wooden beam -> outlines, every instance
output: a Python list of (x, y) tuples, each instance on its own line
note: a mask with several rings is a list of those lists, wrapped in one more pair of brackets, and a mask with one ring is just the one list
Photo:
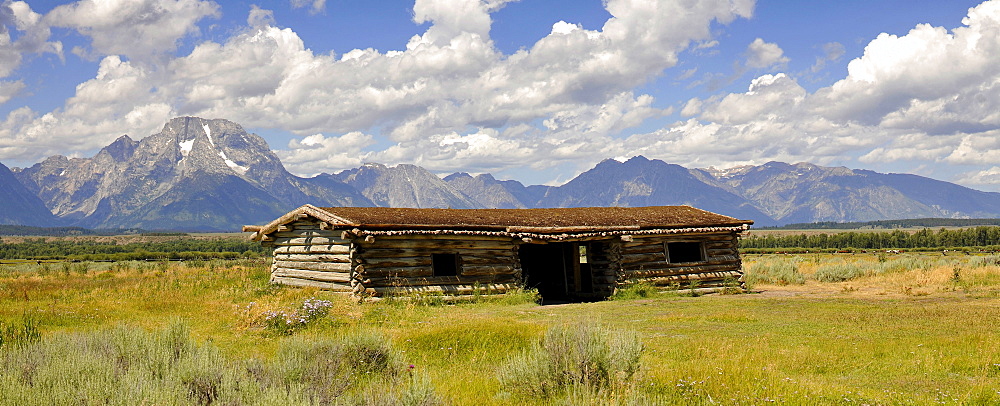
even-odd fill
[(429, 235), (380, 235), (379, 240), (443, 240), (466, 241), (490, 241), (501, 242), (505, 241), (510, 242), (514, 240), (512, 237), (479, 235), (461, 235), (451, 234)]
[(325, 282), (350, 283), (351, 279), (349, 272), (339, 272), (319, 271), (298, 269), (286, 268), (277, 268), (272, 272), (272, 276), (277, 277), (286, 277)]
[(275, 233), (274, 235), (277, 237), (291, 238), (308, 237), (326, 237), (331, 238), (340, 236), (340, 234), (332, 230), (320, 230), (303, 230), (281, 231)]
[(365, 289), (365, 293), (374, 296), (380, 297), (398, 295), (429, 294), (456, 295), (465, 295), (472, 294), (476, 292), (485, 293), (503, 293), (518, 288), (520, 285), (513, 283), (499, 283), (497, 284), (465, 285), (448, 285), (442, 286), (438, 285), (426, 286), (400, 287), (374, 287)]
[(491, 275), (487, 276), (442, 276), (420, 277), (408, 277), (410, 278), (399, 277), (366, 278), (362, 281), (366, 286), (375, 287), (427, 286), (436, 285), (468, 285), (488, 283), (513, 283), (517, 282), (516, 278), (512, 275)]
[(325, 282), (288, 277), (271, 276), (271, 282), (292, 286), (317, 288), (335, 292), (351, 293), (355, 290), (350, 285), (332, 282)]
[(332, 244), (334, 245), (313, 245), (279, 246), (273, 250), (275, 254), (348, 254), (351, 248), (347, 245)]
[(735, 274), (742, 274), (739, 269), (728, 265), (709, 265), (703, 266), (677, 268), (641, 269), (625, 269), (624, 274), (627, 279), (651, 277), (660, 277), (677, 275), (694, 274), (717, 272), (731, 272)]
[(334, 237), (282, 237), (274, 239), (275, 244), (280, 246), (307, 245), (327, 245), (334, 244), (349, 245), (352, 241)]
[(290, 261), (313, 262), (350, 262), (350, 259), (348, 255), (340, 254), (279, 254), (274, 254), (274, 259), (277, 261)]
[(515, 246), (511, 242), (497, 241), (480, 241), (472, 240), (466, 241), (444, 240), (396, 240), (390, 241), (380, 238), (377, 243), (370, 246), (365, 246), (366, 250), (373, 249), (398, 249), (402, 248), (409, 249), (491, 249), (511, 249)]
[(456, 253), (464, 258), (504, 258), (512, 256), (513, 252), (512, 248), (488, 249), (443, 249), (421, 248), (374, 248), (366, 247), (359, 255), (366, 258), (405, 257), (428, 256), (433, 253)]
[(352, 269), (352, 264), (348, 262), (315, 262), (287, 261), (277, 260), (273, 263), (276, 267), (308, 270), (317, 271), (327, 271), (350, 272)]

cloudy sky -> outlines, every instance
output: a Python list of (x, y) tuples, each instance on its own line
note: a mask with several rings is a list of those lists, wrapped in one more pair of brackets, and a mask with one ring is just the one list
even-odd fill
[(369, 162), (417, 164), (439, 173), (484, 172), (529, 183), (559, 184), (604, 159), (640, 155), (692, 167), (724, 167), (780, 161), (921, 174), (983, 190), (1000, 191), (1000, 0), (983, 2), (956, 0), (821, 1), (685, 0), (323, 0), (255, 1), (149, 0), (0, 1), (0, 163), (25, 167), (54, 154), (88, 157), (124, 133), (138, 139), (158, 131), (169, 118), (186, 115), (229, 119), (266, 138), (291, 172), (303, 175), (334, 172)]

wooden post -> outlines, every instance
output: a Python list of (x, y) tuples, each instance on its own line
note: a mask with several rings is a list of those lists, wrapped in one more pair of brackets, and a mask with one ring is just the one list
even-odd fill
[(580, 257), (580, 243), (572, 243), (570, 247), (571, 247), (572, 251), (571, 256), (571, 260), (573, 269), (574, 283), (574, 292), (582, 292), (581, 276), (581, 268), (579, 259)]

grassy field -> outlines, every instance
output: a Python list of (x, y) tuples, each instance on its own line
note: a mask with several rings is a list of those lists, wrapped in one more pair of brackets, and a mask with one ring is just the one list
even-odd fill
[(640, 287), (629, 292), (631, 299), (551, 306), (534, 305), (530, 293), (472, 303), (446, 304), (436, 298), (359, 304), (322, 291), (269, 286), (266, 264), (252, 261), (159, 262), (0, 265), (0, 404), (457, 404), (803, 404), (1000, 404), (1000, 260), (997, 256), (908, 254), (867, 254), (754, 255), (744, 258), (752, 294), (692, 296), (679, 293), (651, 293)]

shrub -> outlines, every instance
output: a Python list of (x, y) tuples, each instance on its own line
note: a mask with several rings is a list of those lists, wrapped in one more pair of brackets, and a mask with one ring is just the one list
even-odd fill
[(416, 367), (402, 363), (400, 354), (387, 339), (375, 333), (363, 331), (337, 340), (315, 340), (293, 339), (283, 345), (276, 358), (276, 363), (269, 376), (267, 366), (259, 363), (249, 364), (248, 368), (260, 383), (272, 387), (298, 387), (310, 404), (435, 405), (441, 403), (427, 377), (415, 371)]
[(393, 404), (432, 405), (440, 402), (426, 377), (403, 365), (398, 353), (387, 339), (372, 334), (362, 333), (333, 340), (310, 340), (292, 339), (282, 344), (274, 361), (234, 361), (226, 358), (213, 346), (199, 344), (191, 338), (188, 326), (175, 320), (164, 331), (152, 333), (128, 326), (90, 332), (55, 335), (20, 346), (5, 348), (0, 353), (0, 403), (24, 405), (77, 404), (103, 404), (120, 405), (143, 404), (181, 405)]
[(968, 263), (969, 267), (979, 267), (996, 266), (1000, 266), (1000, 255), (989, 255), (987, 256), (977, 256), (970, 259)]
[(851, 280), (859, 277), (865, 274), (864, 270), (857, 265), (848, 263), (825, 265), (818, 268), (815, 273), (816, 280), (823, 282), (841, 282)]
[(875, 274), (891, 273), (906, 272), (904, 271), (923, 269), (929, 269), (935, 266), (936, 262), (922, 256), (911, 256), (907, 255), (878, 263), (873, 270)]
[(498, 371), (499, 380), (505, 389), (531, 396), (546, 397), (565, 392), (568, 388), (575, 387), (595, 391), (610, 387), (625, 385), (639, 370), (641, 357), (644, 347), (635, 333), (615, 331), (587, 324), (578, 324), (570, 326), (559, 326), (551, 328), (540, 342), (525, 352), (508, 360)]
[(251, 320), (251, 324), (261, 325), (266, 329), (282, 335), (289, 335), (300, 329), (305, 327), (312, 322), (327, 315), (332, 304), (330, 300), (322, 300), (314, 298), (307, 298), (296, 310), (266, 310), (259, 314), (254, 314), (256, 303), (252, 302), (245, 309)]
[(630, 300), (650, 297), (658, 293), (657, 287), (647, 282), (637, 282), (616, 290), (609, 300)]
[(805, 276), (798, 271), (798, 263), (792, 260), (781, 259), (763, 262), (756, 262), (748, 266), (745, 275), (746, 282), (752, 285), (759, 283), (765, 283), (782, 285), (797, 284), (803, 284), (805, 281)]
[(38, 329), (38, 321), (32, 317), (25, 316), (17, 323), (6, 324), (0, 321), (0, 349), (5, 346), (12, 347), (23, 347), (40, 339), (41, 335)]

